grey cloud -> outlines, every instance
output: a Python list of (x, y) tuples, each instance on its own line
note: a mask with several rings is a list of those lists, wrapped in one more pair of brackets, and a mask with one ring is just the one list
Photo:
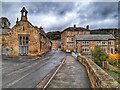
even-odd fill
[[(100, 28), (109, 27), (107, 28), (111, 27), (109, 28), (113, 27), (117, 27), (118, 15), (118, 3), (116, 2), (93, 2), (89, 3), (86, 7), (85, 5), (83, 10), (80, 9), (82, 8), (79, 9), (77, 13), (78, 13), (78, 18), (79, 18), (82, 20), (78, 23), (81, 24), (85, 24), (83, 25), (87, 24), (91, 24), (92, 29), (93, 28), (98, 28), (96, 27)], [(107, 22), (106, 24), (104, 21), (108, 19), (110, 19), (109, 23)], [(113, 23), (113, 20), (115, 20), (117, 21)], [(97, 23), (99, 22), (103, 22), (104, 23)]]
[[(79, 16), (85, 18), (92, 19), (96, 20), (95, 19), (99, 20), (97, 19), (104, 19), (109, 17), (112, 18), (116, 18), (117, 16), (118, 4), (114, 2), (91, 2), (88, 6), (84, 7), (84, 11), (80, 9), (78, 12)], [(80, 13), (81, 12), (83, 13)], [(86, 15), (88, 16), (85, 16)]]
[[(2, 13), (9, 18), (13, 26), (15, 24), (16, 18), (20, 16), (20, 11), (23, 6), (25, 6), (27, 9), (29, 13), (28, 14), (30, 22), (34, 24), (32, 25), (38, 25), (38, 27), (42, 25), (45, 27), (46, 31), (55, 30), (62, 30), (66, 27), (70, 26), (73, 24), (77, 24), (77, 26), (85, 26), (89, 24), (91, 28), (92, 29), (96, 28), (113, 27), (117, 27), (117, 22), (116, 24), (118, 17), (118, 3), (116, 2), (92, 2), (88, 3), (80, 2), (8, 2), (4, 2), (2, 5), (3, 12)], [(49, 19), (55, 22), (51, 22), (47, 20), (48, 16), (50, 17), (54, 17), (56, 18), (55, 20)], [(46, 19), (46, 21), (43, 20)], [(65, 19), (66, 18), (68, 19)]]
[[(46, 2), (36, 3), (36, 1), (33, 5), (33, 3), (29, 3), (28, 5), (28, 9), (30, 12), (30, 14), (35, 14), (33, 15), (40, 14), (45, 14), (52, 13), (59, 16), (64, 15), (68, 12), (73, 11), (75, 9), (74, 4), (73, 2), (60, 2), (62, 3), (54, 2)], [(32, 5), (32, 9), (31, 7)]]

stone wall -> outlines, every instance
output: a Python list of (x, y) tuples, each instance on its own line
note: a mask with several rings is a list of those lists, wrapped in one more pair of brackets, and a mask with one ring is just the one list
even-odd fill
[(83, 64), (84, 65), (86, 69), (91, 82), (92, 87), (95, 88), (116, 88), (120, 87), (120, 85), (117, 81), (116, 82), (114, 78), (109, 75), (102, 69), (97, 65), (90, 59), (84, 58), (86, 57), (79, 56), (78, 58), (79, 62)]
[(8, 34), (2, 35), (0, 33), (0, 56), (2, 53), (2, 45), (6, 45), (7, 47), (5, 48), (8, 48), (8, 43), (9, 39), (10, 39)]
[[(8, 47), (9, 45), (9, 51), (8, 52), (9, 56), (19, 56), (19, 35), (27, 35), (29, 38), (29, 46), (28, 55), (30, 55), (31, 57), (32, 54), (39, 55), (40, 50), (38, 49), (40, 49), (39, 45), (40, 47), (39, 42), (40, 44), (39, 39), (39, 32), (27, 21), (25, 22), (21, 21), (13, 27), (10, 32), (10, 36), (9, 34), (10, 38), (9, 43)], [(11, 53), (10, 48), (13, 48), (13, 50)]]

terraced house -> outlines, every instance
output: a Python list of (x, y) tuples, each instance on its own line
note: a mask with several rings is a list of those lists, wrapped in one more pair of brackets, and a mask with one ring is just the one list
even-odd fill
[(95, 46), (99, 46), (108, 54), (114, 54), (115, 52), (115, 37), (111, 34), (90, 34), (89, 26), (85, 27), (87, 28), (77, 27), (74, 25), (74, 27), (69, 27), (62, 32), (61, 39), (62, 46), (61, 46), (63, 51), (70, 52), (75, 51), (76, 53), (76, 51), (82, 54), (92, 55), (90, 54), (92, 54), (92, 50), (93, 50)]
[(31, 56), (35, 56), (42, 55), (42, 54), (47, 52), (49, 51), (51, 47), (51, 43), (47, 36), (46, 35), (42, 27), (38, 28), (39, 27), (34, 26), (28, 21), (28, 17), (27, 16), (28, 12), (25, 8), (24, 6), (21, 11), (21, 19), (19, 20), (18, 21), (18, 17), (16, 23), (12, 28), (7, 31), (6, 36), (3, 34), (7, 30), (3, 29), (2, 30), (3, 33), (2, 32), (1, 35), (2, 37), (1, 48), (2, 46), (1, 50), (2, 54), (5, 54), (11, 56), (22, 56), (26, 55)]
[(74, 51), (76, 47), (75, 46), (74, 41), (74, 37), (77, 35), (89, 35), (90, 34), (89, 25), (86, 26), (86, 28), (80, 27), (76, 27), (76, 25), (72, 26), (74, 27), (69, 27), (63, 30), (62, 34), (61, 35), (61, 45), (62, 43), (61, 48), (62, 50), (68, 52)]
[(107, 34), (105, 35), (101, 34), (103, 35), (98, 34), (100, 35), (79, 35), (75, 36), (75, 45), (77, 49), (77, 52), (81, 52), (79, 53), (88, 55), (92, 54), (92, 50), (93, 50), (95, 46), (99, 46), (100, 47), (108, 54), (114, 54), (115, 52), (115, 45), (114, 47), (115, 43), (115, 39), (113, 35), (111, 34)]

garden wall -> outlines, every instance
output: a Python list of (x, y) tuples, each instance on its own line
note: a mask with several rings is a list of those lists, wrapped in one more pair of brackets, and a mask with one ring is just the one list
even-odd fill
[(118, 88), (119, 87), (120, 89), (120, 84), (112, 77), (109, 75), (101, 68), (90, 59), (85, 58), (87, 57), (79, 56), (78, 58), (79, 62), (83, 64), (85, 67), (87, 71), (88, 75), (90, 79), (91, 84), (93, 88)]

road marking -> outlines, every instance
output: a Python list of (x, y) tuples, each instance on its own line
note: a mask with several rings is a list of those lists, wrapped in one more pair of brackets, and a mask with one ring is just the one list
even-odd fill
[[(40, 60), (40, 62), (50, 58), (50, 56), (47, 57)], [(5, 70), (3, 70), (4, 69), (10, 68), (10, 67), (4, 67), (4, 68), (2, 67), (2, 70), (3, 72), (2, 73), (5, 73)], [(23, 64), (26, 64), (27, 62), (21, 63), (19, 65), (23, 65)], [(11, 67), (12, 68), (15, 67), (15, 65), (13, 67)], [(30, 62), (28, 61), (28, 62)], [(16, 66), (18, 66), (16, 65)], [(39, 62), (38, 62), (39, 63)], [(15, 72), (15, 71), (14, 72)], [(17, 71), (16, 71), (17, 72)]]
[(31, 73), (29, 73), (16, 80), (6, 86), (7, 88), (13, 85), (25, 77)]
[[(57, 58), (57, 60), (61, 58), (62, 58), (60, 63), (59, 63), (57, 68), (50, 78), (42, 88), (44, 89), (41, 90), (45, 90), (51, 81), (59, 70), (65, 61), (66, 60), (66, 56), (65, 55), (63, 59), (63, 56), (59, 56), (61, 57)], [(37, 88), (41, 88), (40, 86), (41, 82), (35, 87)]]
[[(36, 70), (29, 73), (28, 73), (20, 78), (16, 80), (11, 83), (10, 83), (5, 87), (8, 88), (16, 83), (24, 78), (37, 70), (39, 69), (36, 69)], [(41, 65), (39, 68), (40, 70)], [(44, 66), (46, 64), (45, 62)], [(42, 66), (43, 66), (43, 65), (42, 64)]]
[(4, 76), (9, 76), (13, 74), (18, 73), (23, 70), (28, 69), (31, 67), (33, 67), (37, 64), (39, 63), (35, 63), (25, 68), (20, 69), (16, 71), (10, 73)]
[[(41, 62), (42, 61), (39, 62), (37, 62), (25, 68), (22, 68), (16, 71), (14, 71), (4, 76), (9, 76), (13, 74), (18, 73), (23, 70), (26, 69), (30, 69), (28, 68), (33, 67)], [(47, 60), (49, 57), (42, 59), (43, 62), (43, 60)]]

